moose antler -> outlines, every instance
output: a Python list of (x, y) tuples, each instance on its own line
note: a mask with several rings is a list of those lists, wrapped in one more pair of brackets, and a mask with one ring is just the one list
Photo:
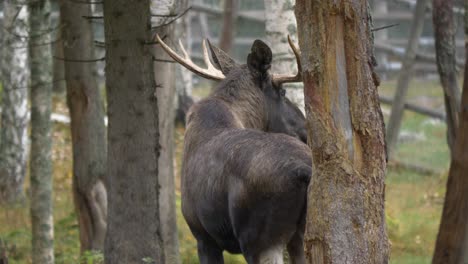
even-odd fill
[(277, 85), (284, 83), (301, 82), (302, 80), (302, 69), (300, 56), (300, 52), (296, 45), (293, 43), (289, 35), (288, 36), (288, 40), (289, 44), (293, 51), (296, 58), (297, 66), (298, 71), (296, 75), (276, 74), (272, 75), (273, 82)]
[(189, 70), (198, 75), (205, 78), (215, 80), (221, 80), (225, 79), (225, 75), (219, 70), (214, 67), (211, 62), (208, 56), (208, 52), (206, 46), (205, 39), (202, 43), (203, 51), (203, 55), (204, 61), (207, 66), (207, 69), (204, 69), (196, 65), (190, 58), (183, 46), (181, 41), (179, 39), (179, 44), (184, 57), (182, 57), (179, 55), (166, 44), (162, 41), (158, 34), (156, 34), (156, 38), (159, 43), (163, 49), (167, 52), (167, 54), (171, 57), (176, 61)]

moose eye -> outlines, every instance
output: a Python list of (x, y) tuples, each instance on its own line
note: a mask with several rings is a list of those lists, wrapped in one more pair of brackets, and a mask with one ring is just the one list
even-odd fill
[(279, 93), (280, 93), (281, 96), (285, 96), (286, 92), (286, 90), (284, 89), (280, 89)]

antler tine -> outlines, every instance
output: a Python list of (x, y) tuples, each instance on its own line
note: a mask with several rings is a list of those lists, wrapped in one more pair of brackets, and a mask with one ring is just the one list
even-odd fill
[(283, 83), (301, 82), (302, 80), (302, 68), (300, 56), (300, 51), (297, 46), (293, 43), (289, 35), (288, 36), (288, 41), (291, 48), (292, 49), (296, 59), (298, 71), (296, 75), (292, 75), (278, 74), (273, 75), (273, 82), (279, 85)]
[(226, 78), (223, 73), (212, 66), (211, 63), (208, 65), (208, 69), (204, 69), (198, 66), (192, 61), (180, 42), (179, 43), (181, 47), (183, 53), (185, 57), (183, 58), (174, 51), (166, 44), (162, 41), (158, 34), (156, 34), (156, 39), (161, 46), (166, 52), (167, 54), (180, 64), (189, 70), (198, 75), (205, 78), (215, 80), (222, 80)]
[(208, 70), (211, 70), (220, 71), (214, 67), (209, 58), (208, 51), (206, 45), (206, 41), (204, 38), (202, 42), (203, 53), (203, 57), (205, 64), (208, 68)]
[(189, 56), (184, 47), (183, 46), (181, 39), (179, 39), (179, 46), (183, 54), (185, 59), (189, 58)]

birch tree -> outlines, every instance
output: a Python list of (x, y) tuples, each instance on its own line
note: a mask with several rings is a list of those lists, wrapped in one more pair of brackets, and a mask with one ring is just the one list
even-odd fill
[(106, 49), (106, 85), (108, 105), (108, 151), (107, 174), (109, 178), (108, 199), (108, 226), (105, 244), (105, 263), (112, 264), (140, 263), (144, 261), (150, 263), (164, 263), (159, 212), (159, 198), (158, 161), (160, 149), (159, 141), (157, 85), (161, 80), (155, 81), (152, 54), (153, 46), (150, 7), (150, 0), (104, 0), (104, 18)]
[(3, 60), (1, 64), (2, 80), (3, 89), (1, 106), (2, 110), (1, 114), (0, 147), (0, 203), (13, 203), (18, 201), (23, 193), (23, 185), (26, 172), (28, 152), (29, 147), (28, 142), (27, 129), (29, 122), (28, 93), (28, 79), (29, 81), (27, 38), (28, 40), (28, 10), (25, 2), (14, 0), (5, 0), (3, 6), (4, 20), (2, 34), (3, 35), (2, 56)]
[[(265, 0), (266, 34), (266, 38), (272, 48), (273, 55), (272, 72), (278, 73), (291, 72), (297, 71), (297, 65), (295, 57), (289, 46), (286, 36), (290, 35), (294, 42), (297, 40), (297, 30), (296, 19), (294, 13), (295, 0)], [(300, 83), (291, 83), (284, 86), (287, 88), (287, 96), (291, 101), (295, 103), (304, 111), (304, 97), (302, 89), (303, 85)]]
[(91, 15), (90, 5), (66, 0), (68, 1), (60, 1), (61, 35), (63, 42), (63, 49), (67, 97), (67, 102), (71, 119), (71, 129), (73, 156), (73, 195), (79, 226), (81, 251), (90, 250), (103, 251), (106, 228), (107, 206), (107, 196), (104, 184), (106, 172), (106, 149), (104, 115), (104, 109), (101, 94), (96, 81), (96, 68), (94, 62), (85, 62), (94, 59), (94, 41), (91, 23), (83, 18)]
[(383, 120), (377, 92), (378, 80), (374, 71), (375, 63), (373, 56), (372, 29), (370, 10), (367, 0), (342, 0), (332, 1), (310, 0), (297, 0), (295, 11), (298, 27), (299, 44), (302, 52), (304, 89), (306, 106), (308, 134), (313, 158), (313, 173), (308, 191), (308, 203), (304, 244), (307, 263), (388, 263), (389, 250), (385, 224), (384, 203), (384, 182), (386, 162)]
[(30, 15), (30, 27), (29, 50), (31, 77), (31, 157), (30, 161), (31, 193), (31, 213), (32, 235), (32, 264), (53, 264), (54, 260), (53, 239), (54, 239), (52, 194), (53, 190), (52, 185), (52, 132), (51, 114), (52, 104), (52, 63), (51, 46), (45, 43), (50, 43), (51, 39), (49, 31), (51, 30), (51, 9), (49, 0), (38, 0), (29, 3)]

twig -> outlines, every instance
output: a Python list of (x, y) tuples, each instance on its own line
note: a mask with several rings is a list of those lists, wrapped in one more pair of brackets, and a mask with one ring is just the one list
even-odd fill
[(176, 61), (172, 60), (165, 59), (161, 59), (153, 57), (153, 61), (161, 62), (170, 63), (176, 63)]
[(102, 16), (81, 16), (84, 18), (88, 20), (101, 19), (105, 18)]
[(103, 4), (103, 1), (94, 1), (78, 0), (68, 0), (68, 1), (81, 4)]
[(399, 26), (399, 23), (395, 23), (395, 24), (388, 25), (376, 28), (371, 29), (372, 33), (373, 32), (389, 28), (397, 26)]
[(157, 29), (161, 27), (166, 26), (172, 23), (186, 14), (192, 7), (191, 6), (189, 7), (182, 12), (171, 20), (167, 22), (161, 24), (161, 25), (154, 26), (153, 25), (152, 30)]
[(60, 60), (68, 62), (72, 62), (87, 63), (91, 63), (95, 62), (104, 61), (105, 59), (105, 57), (100, 58), (96, 59), (82, 60), (78, 59), (74, 59), (62, 58), (55, 56), (52, 57), (55, 59)]

